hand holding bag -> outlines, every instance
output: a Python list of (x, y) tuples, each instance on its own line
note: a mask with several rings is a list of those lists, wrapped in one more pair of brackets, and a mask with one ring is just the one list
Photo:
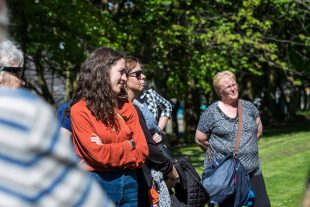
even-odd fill
[[(238, 158), (238, 154), (243, 123), (242, 117), (243, 111), (242, 105), (240, 100), (238, 100), (238, 128), (234, 150), (234, 155), (229, 155), (219, 160), (210, 160), (207, 165), (203, 173), (202, 177), (202, 181), (203, 185), (206, 189), (210, 195), (210, 199), (209, 204), (217, 204), (223, 202), (227, 198), (231, 196), (235, 196), (234, 207), (240, 207), (244, 205), (249, 206), (253, 205), (254, 194), (251, 189), (249, 176), (241, 163)], [(208, 148), (209, 160), (210, 158), (210, 152)]]

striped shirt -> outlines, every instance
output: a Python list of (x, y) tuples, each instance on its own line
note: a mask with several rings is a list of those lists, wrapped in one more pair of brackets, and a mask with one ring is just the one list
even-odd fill
[(82, 169), (78, 165), (67, 137), (59, 131), (54, 112), (51, 106), (46, 103), (40, 98), (24, 90), (0, 89), (0, 179), (0, 206), (40, 206), (44, 207), (55, 206), (114, 206), (101, 189), (101, 187)]

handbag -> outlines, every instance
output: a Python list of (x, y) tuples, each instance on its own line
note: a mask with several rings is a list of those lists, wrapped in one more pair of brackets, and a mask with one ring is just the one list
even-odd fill
[(180, 207), (184, 206), (191, 207), (199, 207), (203, 206), (208, 202), (209, 198), (208, 193), (202, 184), (201, 179), (199, 175), (192, 164), (191, 159), (187, 156), (182, 156), (175, 158), (170, 150), (164, 144), (160, 143), (158, 146), (161, 150), (164, 155), (172, 162), (176, 169), (180, 177), (180, 183), (177, 183), (174, 189), (174, 193), (171, 189), (170, 191), (171, 207)]
[[(209, 204), (218, 204), (222, 202), (227, 198), (234, 196), (234, 207), (248, 206), (252, 206), (254, 198), (254, 193), (251, 188), (249, 175), (245, 170), (242, 164), (238, 158), (238, 154), (243, 124), (242, 116), (243, 112), (242, 104), (240, 100), (238, 100), (238, 127), (235, 146), (233, 155), (228, 155), (222, 159), (209, 161), (202, 175), (202, 181), (203, 185), (206, 189), (210, 196)], [(209, 148), (207, 152), (210, 159), (210, 151)]]
[(199, 207), (203, 206), (208, 203), (210, 197), (207, 191), (204, 187), (201, 182), (201, 179), (199, 175), (192, 164), (190, 158), (187, 156), (181, 156), (174, 161), (174, 165), (178, 172), (180, 177), (180, 183), (177, 183), (174, 189), (175, 189), (175, 194), (178, 199), (180, 203), (184, 203), (186, 206), (191, 207)]
[(161, 142), (157, 144), (158, 147), (162, 153), (168, 160), (173, 161), (174, 159), (172, 153), (164, 143)]

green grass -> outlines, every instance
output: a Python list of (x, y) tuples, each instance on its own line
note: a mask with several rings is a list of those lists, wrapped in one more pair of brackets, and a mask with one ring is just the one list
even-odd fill
[(260, 152), (260, 158), (267, 188), (272, 205), (273, 206), (278, 206), (293, 207), (300, 206), (302, 200), (306, 185), (310, 161), (310, 131), (306, 132), (290, 133), (283, 135), (271, 136), (261, 140), (259, 144)]
[[(272, 207), (296, 207), (300, 206), (304, 195), (308, 173), (310, 168), (310, 127), (309, 120), (308, 120), (296, 125), (298, 125), (298, 127), (291, 130), (283, 130), (284, 133), (281, 133), (281, 129), (269, 129), (269, 134), (259, 140), (259, 154), (267, 189)], [(203, 168), (203, 163), (204, 155), (197, 145), (190, 145), (177, 148), (174, 153), (189, 155), (197, 172), (201, 175)]]

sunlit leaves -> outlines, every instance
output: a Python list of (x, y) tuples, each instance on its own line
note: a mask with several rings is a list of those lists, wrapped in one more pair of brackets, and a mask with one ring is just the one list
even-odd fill
[[(309, 11), (297, 1), (291, 0), (238, 0), (234, 1), (220, 0), (203, 1), (169, 0), (128, 1), (125, 5), (124, 1), (112, 1), (76, 0), (66, 1), (56, 0), (24, 1), (10, 0), (12, 12), (12, 35), (25, 46), (29, 55), (34, 55), (43, 50), (50, 61), (59, 65), (59, 73), (68, 70), (78, 70), (80, 64), (90, 50), (100, 46), (108, 46), (137, 56), (144, 62), (149, 79), (153, 79), (158, 88), (164, 90), (170, 97), (186, 98), (188, 92), (193, 88), (198, 90), (202, 93), (210, 93), (212, 86), (212, 77), (220, 70), (229, 70), (239, 73), (248, 73), (261, 76), (266, 70), (301, 70), (306, 64), (299, 65), (297, 59), (301, 56), (301, 60), (305, 60), (309, 52), (310, 41), (309, 30)], [(71, 79), (75, 79), (76, 73), (72, 73)]]

